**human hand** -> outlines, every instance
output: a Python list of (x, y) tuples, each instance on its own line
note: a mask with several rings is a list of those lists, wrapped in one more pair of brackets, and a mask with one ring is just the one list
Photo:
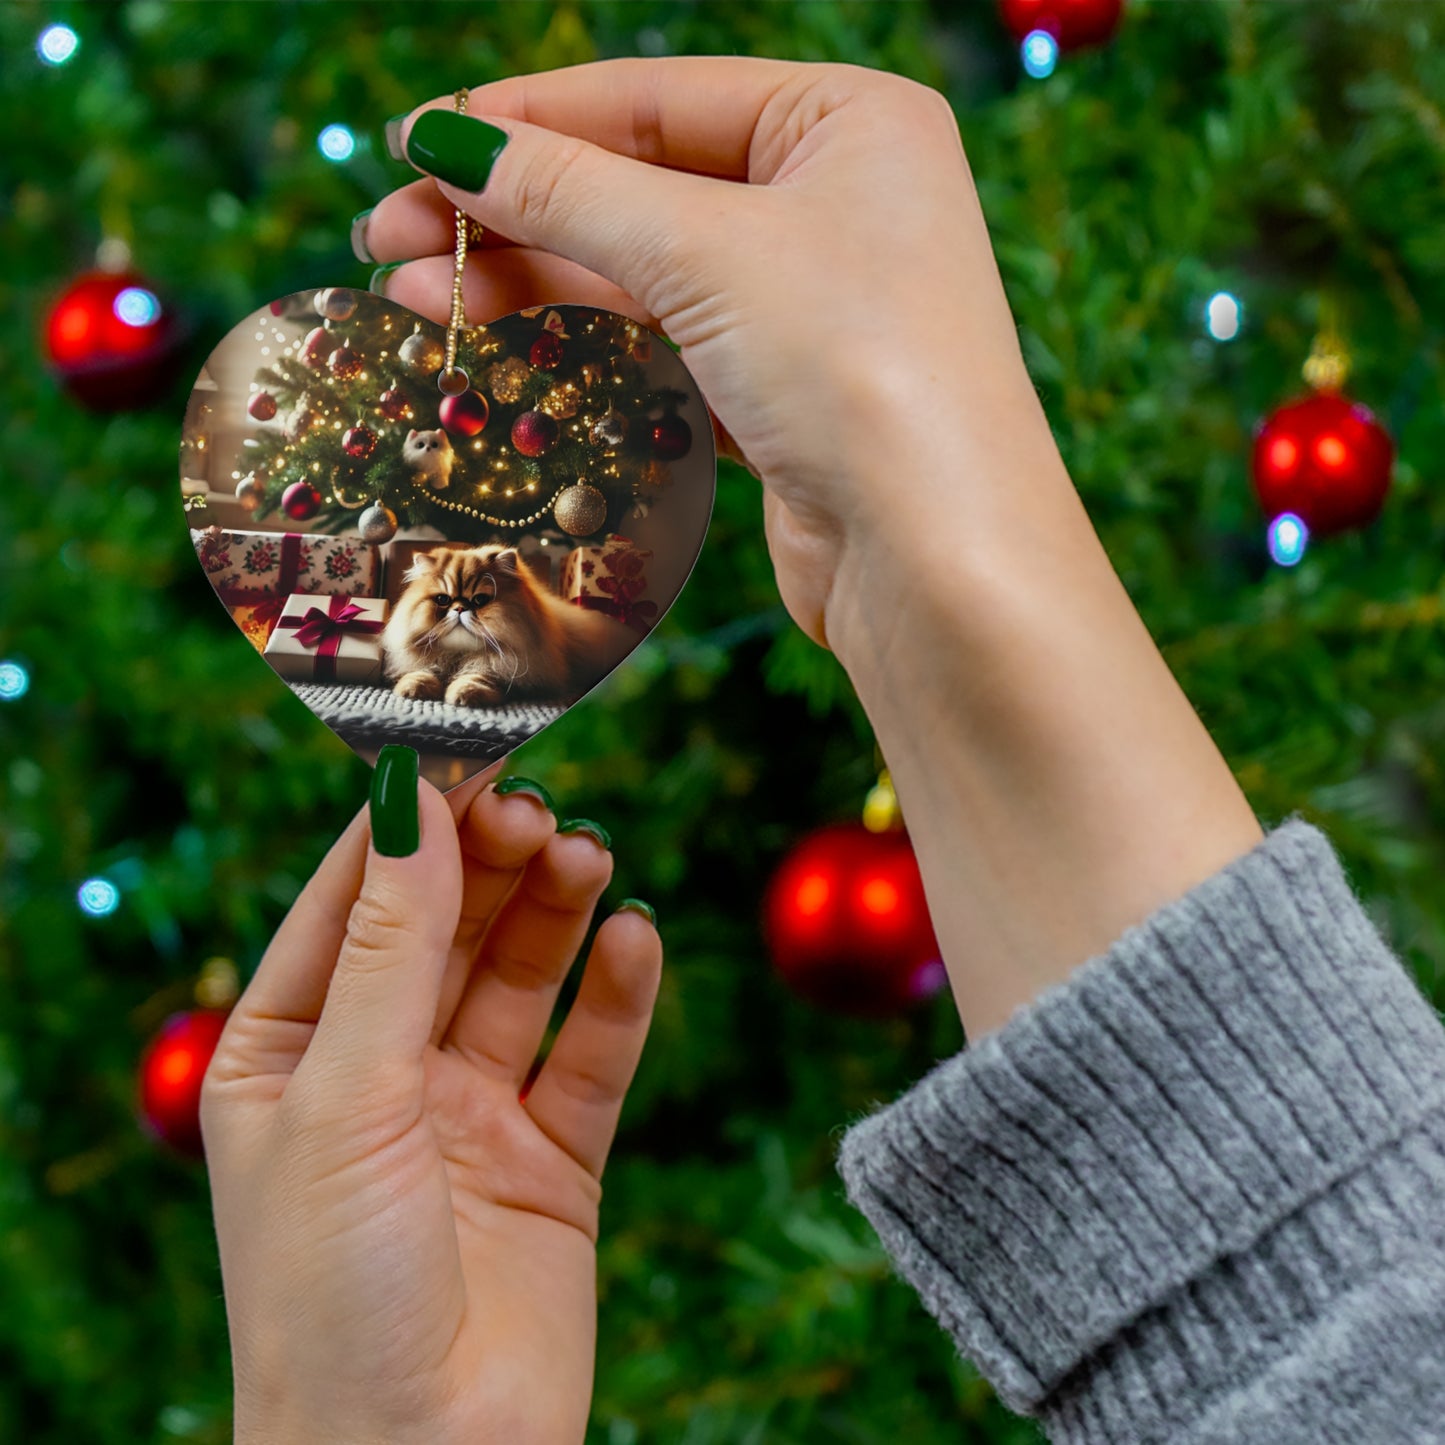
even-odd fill
[[(625, 908), (599, 928), (575, 1002), (533, 1087), (519, 1100), (564, 978), (612, 871), (611, 853), (589, 832), (563, 832), (538, 797), (484, 788), (486, 773), (444, 797), (419, 784), (420, 844), (408, 857), (378, 854), (364, 810), (335, 844), (293, 907), (228, 1021), (203, 1085), (201, 1115), (231, 1335), (238, 1444), (287, 1442), (572, 1445), (585, 1435), (595, 1350), (595, 1248), (603, 1166), (646, 1033), (660, 975), (661, 945), (649, 918)], [(414, 767), (400, 778), (400, 802), (416, 787)]]
[[(799, 625), (821, 643), (846, 631), (858, 606), (887, 603), (877, 589), (879, 551), (917, 552), (920, 515), (969, 516), (950, 536), (984, 538), (991, 520), (1018, 524), (1020, 504), (1011, 480), (1067, 479), (1026, 370), (952, 112), (938, 92), (897, 76), (860, 68), (729, 57), (616, 60), (505, 80), (471, 90), (469, 117), (455, 116), (450, 98), (432, 102), (388, 130), (398, 150), (432, 175), (382, 199), (359, 228), (357, 249), (379, 261), (410, 260), (386, 276), (385, 295), (439, 322), (450, 312), (455, 205), (492, 232), (487, 247), (471, 253), (463, 282), (468, 316), (488, 319), (548, 300), (595, 305), (627, 314), (674, 339), (719, 422), (722, 445), (764, 481), (767, 534), (782, 597)], [(488, 175), (487, 163), (500, 137), (481, 116), (507, 135)]]

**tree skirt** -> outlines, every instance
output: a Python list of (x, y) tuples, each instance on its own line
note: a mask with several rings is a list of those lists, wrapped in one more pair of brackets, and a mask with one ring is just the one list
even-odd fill
[(417, 752), (492, 759), (508, 753), (563, 714), (564, 705), (516, 704), (493, 707), (462, 707), (439, 701), (398, 697), (390, 688), (364, 684), (291, 683), (292, 691), (347, 743), (358, 748), (375, 749), (389, 743), (415, 747)]

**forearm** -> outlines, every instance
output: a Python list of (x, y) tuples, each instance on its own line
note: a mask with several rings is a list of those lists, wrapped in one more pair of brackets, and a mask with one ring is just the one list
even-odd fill
[[(935, 928), (967, 1033), (979, 1037), (1141, 920), (1255, 845), (1261, 831), (1230, 770), (1165, 664), (1100, 546), (1031, 396), (1005, 400), (987, 435), (944, 428), (872, 482), (896, 501), (870, 520), (866, 543), (845, 547), (827, 612), (828, 641), (848, 671), (877, 733), (918, 856)], [(899, 470), (912, 479), (945, 526), (919, 526), (916, 510), (897, 508)]]

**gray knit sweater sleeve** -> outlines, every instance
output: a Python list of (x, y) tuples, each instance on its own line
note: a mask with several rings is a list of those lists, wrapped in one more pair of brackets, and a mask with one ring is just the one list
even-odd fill
[(1014, 1409), (1041, 1416), (1053, 1442), (1157, 1442), (1381, 1445), (1445, 1441), (1445, 1029), (1359, 906), (1326, 837), (1295, 819), (1179, 901), (1163, 908), (994, 1033), (938, 1067), (902, 1098), (850, 1129), (839, 1160), (849, 1194), (932, 1313)]

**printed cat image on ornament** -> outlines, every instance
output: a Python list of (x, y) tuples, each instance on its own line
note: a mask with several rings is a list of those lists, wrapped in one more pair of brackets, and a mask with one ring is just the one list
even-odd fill
[(615, 313), (566, 304), (535, 307), (461, 332), (448, 395), (437, 384), (446, 364), (446, 330), (366, 291), (332, 287), (284, 296), (237, 325), (211, 353), (190, 396), (180, 450), (181, 497), (196, 555), (233, 622), (274, 671), (327, 726), (368, 762), (389, 742), (418, 749), (423, 775), (441, 788), (454, 787), (536, 734), (590, 692), (638, 646), (675, 600), (695, 564), (711, 516), (717, 465), (706, 404), (679, 357), (641, 325)]

